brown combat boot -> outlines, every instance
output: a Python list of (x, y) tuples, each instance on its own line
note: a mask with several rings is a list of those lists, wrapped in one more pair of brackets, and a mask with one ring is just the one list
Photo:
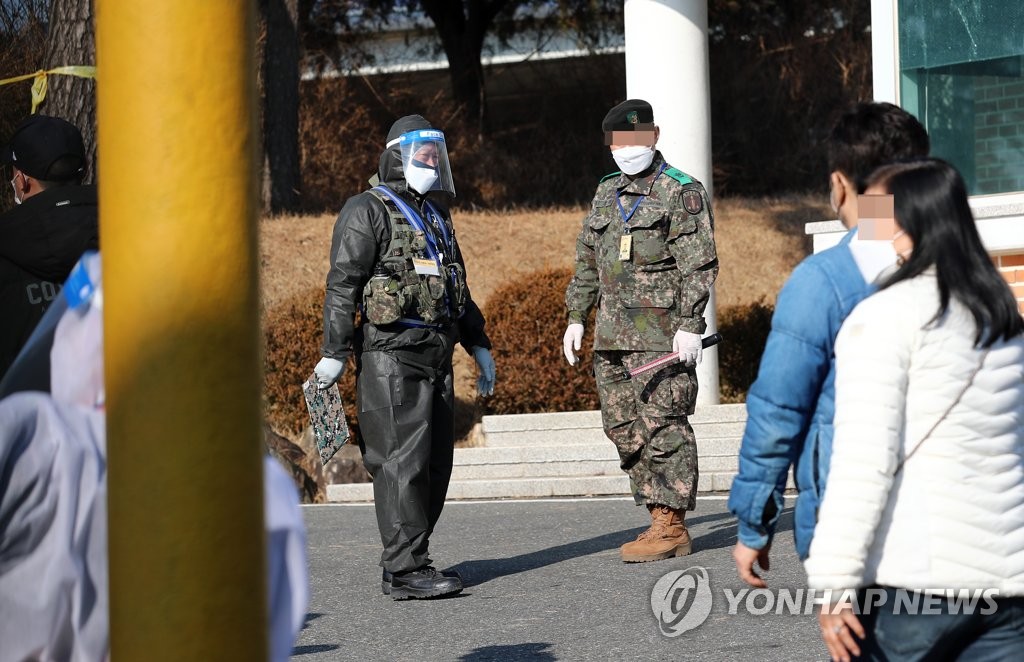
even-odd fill
[(622, 545), (620, 551), (622, 560), (627, 563), (652, 561), (687, 555), (691, 552), (691, 540), (683, 520), (685, 511), (659, 505), (649, 505), (647, 509), (651, 510), (652, 523), (649, 529), (641, 533), (635, 541)]

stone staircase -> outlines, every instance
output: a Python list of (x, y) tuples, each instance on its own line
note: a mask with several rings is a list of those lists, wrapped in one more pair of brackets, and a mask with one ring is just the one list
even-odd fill
[[(600, 411), (492, 416), (484, 417), (482, 423), (485, 444), (481, 447), (456, 449), (452, 479), (448, 493), (448, 500), (629, 495), (629, 480), (620, 469), (617, 452), (602, 430)], [(727, 491), (737, 470), (737, 455), (746, 417), (744, 404), (701, 406), (690, 419), (697, 439), (700, 472), (698, 490), (705, 493)], [(329, 502), (372, 502), (372, 485), (364, 484), (328, 485), (327, 496)]]

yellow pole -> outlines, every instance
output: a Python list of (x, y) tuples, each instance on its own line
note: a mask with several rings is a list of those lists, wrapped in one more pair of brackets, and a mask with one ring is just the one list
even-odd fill
[(104, 272), (106, 381), (108, 414), (110, 611), (112, 659), (119, 661), (266, 660), (268, 651), (262, 488), (256, 222), (256, 125), (254, 121), (254, 2), (234, 0), (96, 0), (101, 239)]

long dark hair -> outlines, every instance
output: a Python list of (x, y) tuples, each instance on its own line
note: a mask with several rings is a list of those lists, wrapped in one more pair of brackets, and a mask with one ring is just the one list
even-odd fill
[(950, 298), (954, 297), (971, 311), (976, 327), (975, 346), (988, 347), (1001, 338), (1008, 340), (1024, 332), (1024, 320), (1018, 311), (1015, 298), (982, 245), (968, 202), (966, 187), (961, 175), (948, 163), (939, 159), (924, 159), (881, 167), (868, 178), (868, 186), (882, 186), (893, 196), (896, 221), (913, 242), (913, 250), (904, 264), (880, 285), (882, 289), (918, 275), (935, 265), (941, 305), (932, 322), (938, 320), (948, 309)]

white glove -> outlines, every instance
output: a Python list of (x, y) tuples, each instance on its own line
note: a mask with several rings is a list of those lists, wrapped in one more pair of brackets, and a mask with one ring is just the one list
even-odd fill
[(672, 351), (678, 353), (680, 361), (689, 366), (692, 366), (700, 363), (702, 359), (702, 340), (700, 335), (680, 330), (678, 330), (673, 339), (673, 346)]
[(565, 332), (563, 338), (563, 349), (566, 359), (570, 365), (574, 365), (579, 361), (573, 350), (580, 351), (584, 332), (584, 325), (577, 323), (570, 323)]
[(317, 385), (319, 389), (325, 389), (339, 380), (345, 369), (345, 362), (333, 358), (323, 357), (318, 363), (314, 369)]
[(475, 346), (471, 349), (479, 370), (479, 376), (477, 382), (478, 393), (482, 396), (493, 395), (496, 378), (496, 367), (492, 356), (489, 350), (480, 346)]

